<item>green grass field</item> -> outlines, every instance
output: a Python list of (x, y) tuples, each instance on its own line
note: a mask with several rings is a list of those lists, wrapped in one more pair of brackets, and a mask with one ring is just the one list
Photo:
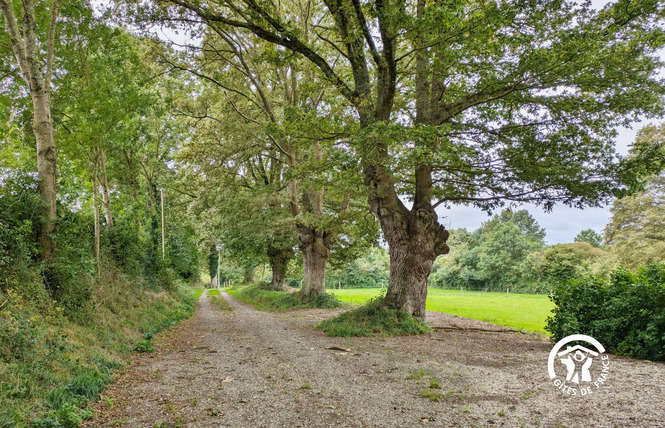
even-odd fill
[[(448, 313), (528, 331), (544, 332), (545, 321), (555, 306), (546, 295), (526, 294), (512, 294), (508, 296), (504, 293), (465, 291), (435, 289), (429, 288), (426, 306), (427, 310)], [(381, 293), (381, 289), (374, 288), (370, 289), (354, 289), (328, 290), (343, 302), (358, 305), (362, 304)]]

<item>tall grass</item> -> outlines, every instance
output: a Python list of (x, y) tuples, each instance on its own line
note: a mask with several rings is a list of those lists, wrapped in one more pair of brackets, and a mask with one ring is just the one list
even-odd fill
[(192, 315), (195, 305), (195, 290), (185, 286), (174, 287), (173, 291), (147, 291), (139, 278), (126, 276), (109, 267), (105, 276), (88, 284), (93, 293), (90, 300), (75, 313), (71, 313), (52, 301), (48, 296), (25, 293), (12, 289), (0, 293), (0, 327), (0, 426), (75, 427), (91, 414), (82, 407), (96, 398), (111, 380), (111, 370), (122, 367), (122, 361), (134, 350), (137, 343), (150, 342), (155, 334)]
[(405, 312), (385, 307), (382, 296), (371, 300), (366, 304), (354, 310), (343, 313), (333, 318), (324, 321), (317, 326), (331, 336), (347, 337), (352, 336), (379, 336), (412, 335), (425, 333), (430, 330), (425, 323)]

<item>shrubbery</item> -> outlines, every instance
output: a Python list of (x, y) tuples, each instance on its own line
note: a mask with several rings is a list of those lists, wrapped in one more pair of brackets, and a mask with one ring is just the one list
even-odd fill
[(42, 203), (37, 192), (37, 181), (32, 176), (25, 174), (15, 174), (0, 181), (0, 290), (5, 290), (20, 283), (23, 275), (27, 273), (29, 265), (37, 255), (36, 234), (36, 227), (40, 221), (39, 215), (41, 211)]
[(598, 276), (569, 281), (556, 287), (551, 298), (556, 305), (553, 317), (548, 318), (546, 329), (558, 340), (571, 334), (588, 334), (601, 342), (608, 350), (632, 357), (654, 360), (665, 360), (665, 263), (656, 263), (633, 272), (623, 269), (614, 270), (608, 280)]
[(99, 394), (111, 380), (111, 370), (120, 366), (117, 361), (135, 349), (148, 351), (154, 334), (191, 315), (194, 309), (194, 298), (188, 289), (177, 287), (178, 277), (192, 278), (197, 257), (196, 243), (190, 238), (170, 248), (170, 259), (163, 261), (156, 249), (157, 244), (145, 234), (138, 236), (131, 217), (118, 216), (115, 229), (102, 229), (102, 277), (95, 277), (95, 259), (93, 253), (93, 218), (87, 210), (72, 210), (63, 200), (59, 202), (57, 227), (53, 237), (56, 247), (56, 258), (47, 264), (39, 261), (37, 236), (42, 208), (35, 178), (31, 174), (5, 173), (0, 180), (0, 426), (74, 427), (90, 416), (90, 411), (82, 408)]

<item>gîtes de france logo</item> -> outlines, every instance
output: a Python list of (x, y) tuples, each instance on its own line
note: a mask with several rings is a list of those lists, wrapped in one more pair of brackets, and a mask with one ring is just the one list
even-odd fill
[[(606, 349), (596, 340), (588, 335), (576, 334), (565, 337), (556, 343), (549, 354), (548, 363), (549, 376), (556, 387), (564, 393), (574, 395), (586, 396), (599, 389), (607, 380), (610, 367), (609, 356), (604, 354)], [(579, 344), (561, 349), (570, 342), (585, 342), (591, 346), (588, 347)]]

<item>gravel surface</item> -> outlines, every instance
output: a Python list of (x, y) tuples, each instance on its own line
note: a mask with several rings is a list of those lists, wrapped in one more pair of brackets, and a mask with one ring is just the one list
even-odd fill
[(85, 426), (168, 427), (409, 427), (429, 426), (448, 427), (486, 426), (601, 427), (665, 427), (665, 364), (632, 360), (610, 355), (610, 373), (604, 385), (587, 396), (570, 396), (555, 387), (547, 374), (547, 358), (552, 345), (545, 338), (446, 314), (428, 313), (428, 321), (436, 330), (426, 336), (386, 338), (330, 338), (314, 328), (317, 323), (341, 310), (309, 310), (280, 313), (259, 312), (222, 292), (233, 311), (220, 311), (204, 293), (194, 317), (155, 339), (155, 353), (134, 356), (130, 365), (95, 405), (95, 416)]

